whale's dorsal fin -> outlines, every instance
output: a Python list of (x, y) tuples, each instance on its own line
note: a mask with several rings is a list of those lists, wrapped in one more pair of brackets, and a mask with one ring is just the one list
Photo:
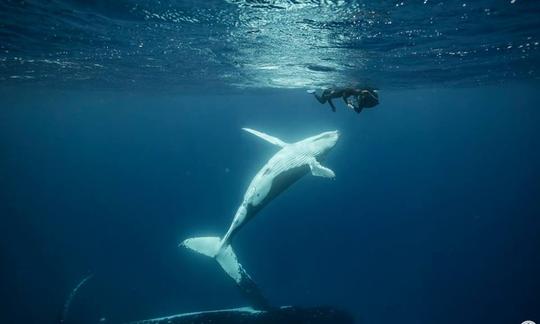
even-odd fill
[(248, 128), (241, 128), (244, 130), (267, 141), (275, 145), (282, 147), (284, 147), (288, 145), (287, 143), (277, 138), (261, 132)]

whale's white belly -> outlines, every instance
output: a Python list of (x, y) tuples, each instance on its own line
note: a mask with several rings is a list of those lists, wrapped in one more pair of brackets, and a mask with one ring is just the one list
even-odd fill
[(265, 200), (275, 184), (277, 179), (281, 176), (286, 176), (297, 168), (306, 167), (310, 157), (305, 154), (300, 154), (291, 148), (288, 147), (281, 150), (265, 164), (253, 179), (248, 188), (244, 197), (244, 203), (256, 207), (260, 205)]

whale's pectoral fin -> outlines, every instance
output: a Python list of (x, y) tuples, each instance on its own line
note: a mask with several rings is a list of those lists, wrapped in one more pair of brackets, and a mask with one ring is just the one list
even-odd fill
[(267, 141), (275, 145), (282, 147), (283, 147), (289, 144), (277, 138), (261, 132), (248, 128), (241, 128), (244, 130)]
[(312, 175), (317, 176), (329, 178), (335, 178), (335, 174), (332, 170), (321, 165), (317, 160), (313, 159), (309, 164), (311, 171)]

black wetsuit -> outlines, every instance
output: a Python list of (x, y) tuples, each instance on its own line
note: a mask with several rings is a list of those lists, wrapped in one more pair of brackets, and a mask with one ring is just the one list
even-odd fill
[(320, 96), (314, 93), (314, 95), (321, 104), (328, 102), (335, 113), (336, 109), (332, 101), (332, 99), (341, 97), (344, 101), (346, 105), (351, 105), (351, 101), (350, 103), (348, 98), (352, 96), (356, 98), (356, 105), (353, 105), (354, 109), (357, 113), (361, 112), (363, 108), (370, 108), (375, 106), (379, 103), (378, 94), (376, 91), (370, 88), (364, 89), (349, 87), (344, 88), (340, 88), (324, 89)]
[(370, 90), (366, 89), (361, 91), (361, 92), (357, 97), (357, 104), (354, 108), (354, 109), (357, 113), (361, 112), (363, 108), (371, 108), (379, 104), (379, 96), (377, 91), (369, 89)]
[(336, 109), (331, 99), (339, 98), (341, 97), (348, 106), (348, 98), (355, 95), (360, 95), (361, 91), (360, 89), (352, 88), (334, 88), (332, 89), (325, 89), (320, 96), (314, 93), (314, 95), (318, 101), (322, 104), (328, 102), (335, 113)]

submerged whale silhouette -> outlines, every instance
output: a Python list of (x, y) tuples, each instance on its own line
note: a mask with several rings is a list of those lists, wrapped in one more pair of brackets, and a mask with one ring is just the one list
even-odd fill
[(283, 324), (292, 323), (296, 324), (300, 323), (319, 324), (350, 324), (354, 323), (354, 319), (351, 314), (343, 310), (330, 307), (310, 307), (282, 306), (267, 310), (257, 310), (250, 307), (244, 307), (232, 309), (226, 309), (198, 312), (180, 314), (128, 323), (126, 324), (195, 324), (199, 323), (226, 324), (236, 323), (251, 324), (259, 324), (278, 323)]
[(253, 286), (254, 284), (239, 262), (230, 244), (238, 231), (264, 207), (277, 196), (307, 173), (310, 172), (315, 176), (334, 178), (336, 174), (331, 170), (321, 165), (319, 161), (335, 146), (339, 137), (339, 131), (329, 131), (289, 144), (277, 138), (249, 128), (242, 129), (282, 148), (259, 170), (251, 182), (228, 230), (222, 239), (218, 237), (199, 237), (186, 239), (179, 245), (215, 259), (229, 276), (241, 287)]

